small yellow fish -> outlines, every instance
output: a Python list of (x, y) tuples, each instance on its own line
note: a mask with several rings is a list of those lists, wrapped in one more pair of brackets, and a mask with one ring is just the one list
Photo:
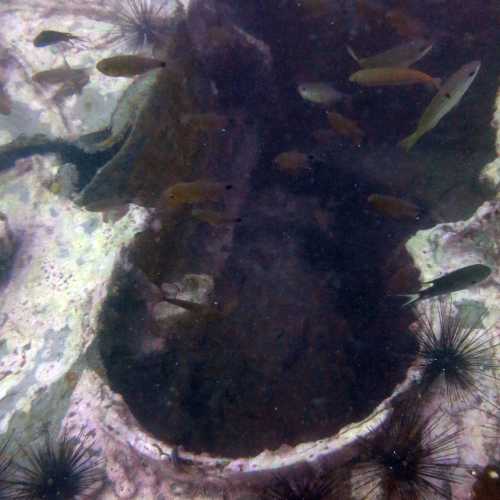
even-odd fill
[(438, 124), (441, 119), (457, 105), (476, 77), (481, 65), (479, 61), (473, 61), (463, 66), (448, 79), (444, 83), (438, 92), (424, 111), (418, 123), (417, 128), (412, 134), (400, 142), (400, 146), (409, 151), (422, 135), (431, 130)]
[(388, 25), (397, 32), (400, 36), (408, 38), (421, 38), (425, 33), (427, 31), (423, 23), (418, 19), (409, 15), (404, 9), (400, 8), (389, 9), (385, 15), (385, 18)]
[(302, 0), (299, 2), (297, 2), (297, 6), (301, 7), (307, 19), (308, 18), (315, 19), (323, 17), (332, 13), (334, 6), (330, 0)]
[(377, 4), (369, 2), (365, 0), (356, 0), (356, 12), (359, 17), (363, 19), (369, 26), (378, 28), (381, 24), (385, 23), (385, 11), (382, 7)]
[(359, 126), (356, 122), (334, 111), (329, 111), (327, 115), (328, 120), (333, 130), (340, 135), (348, 137), (352, 140), (353, 144), (357, 146), (361, 143), (365, 134), (363, 130)]
[(334, 87), (327, 83), (323, 82), (305, 82), (298, 85), (297, 90), (303, 99), (317, 104), (328, 105), (341, 101), (347, 97), (346, 95), (336, 90)]
[(78, 81), (80, 82), (88, 78), (87, 70), (83, 68), (78, 69), (72, 68), (66, 64), (50, 70), (40, 71), (32, 76), (32, 80), (37, 83), (43, 85), (56, 85), (62, 83)]
[(363, 68), (395, 67), (404, 68), (410, 66), (425, 56), (431, 49), (433, 45), (432, 43), (423, 39), (416, 39), (407, 43), (399, 45), (380, 53), (364, 58), (359, 58), (351, 47), (347, 46), (348, 52), (359, 65)]
[(171, 208), (176, 208), (185, 205), (190, 205), (203, 202), (217, 202), (223, 195), (225, 191), (231, 189), (232, 185), (211, 181), (199, 180), (191, 182), (181, 182), (173, 185), (166, 189), (162, 196), (167, 206)]
[(89, 83), (90, 79), (86, 72), (79, 75), (81, 76), (75, 75), (74, 79), (69, 80), (63, 83), (60, 87), (52, 96), (52, 100), (57, 103), (61, 103), (67, 98), (73, 95), (80, 94), (82, 93), (84, 87)]
[(222, 130), (226, 129), (229, 123), (229, 118), (225, 115), (210, 112), (205, 113), (188, 113), (181, 115), (180, 122), (183, 125), (188, 125), (201, 130)]
[(33, 42), (34, 46), (38, 48), (53, 45), (62, 42), (70, 42), (76, 40), (82, 41), (82, 38), (79, 37), (66, 32), (62, 32), (50, 30), (44, 30), (36, 36)]
[(237, 303), (232, 302), (220, 309), (217, 304), (210, 305), (206, 304), (202, 304), (191, 301), (173, 298), (165, 298), (165, 301), (184, 309), (208, 321), (215, 321), (224, 319), (227, 316), (237, 307)]
[(374, 2), (370, 2), (365, 0), (356, 0), (356, 6), (357, 14), (361, 17), (373, 28), (380, 29), (383, 25), (388, 26), (398, 33), (402, 37), (411, 39), (422, 38), (427, 31), (422, 21), (411, 16), (402, 8), (393, 8), (387, 11), (385, 8)]
[(386, 67), (384, 68), (373, 68), (363, 69), (356, 72), (349, 77), (350, 81), (363, 86), (393, 86), (419, 84), (431, 84), (439, 90), (440, 81), (420, 71), (408, 68), (402, 68)]
[(398, 220), (407, 219), (417, 219), (421, 212), (418, 206), (408, 201), (400, 199), (399, 198), (387, 195), (375, 194), (371, 194), (368, 198), (368, 202), (372, 208), (382, 215)]
[(330, 129), (318, 129), (313, 132), (312, 135), (315, 141), (319, 144), (325, 145), (329, 144), (336, 139), (338, 135), (334, 130)]
[(155, 69), (166, 67), (166, 62), (155, 59), (134, 55), (121, 55), (103, 59), (97, 63), (96, 68), (102, 73), (108, 76), (117, 77), (133, 77)]
[(291, 175), (298, 175), (302, 170), (310, 168), (309, 161), (307, 155), (296, 150), (281, 153), (274, 158), (273, 163), (277, 166), (278, 170), (287, 173)]
[(214, 26), (209, 28), (206, 35), (207, 40), (207, 44), (214, 49), (216, 48), (221, 49), (227, 48), (233, 46), (236, 39), (236, 35), (234, 29), (232, 30), (228, 27)]
[(236, 217), (232, 217), (222, 212), (206, 209), (200, 209), (194, 208), (191, 213), (194, 218), (201, 221), (209, 224), (215, 226), (226, 224), (231, 224), (241, 222), (241, 218)]

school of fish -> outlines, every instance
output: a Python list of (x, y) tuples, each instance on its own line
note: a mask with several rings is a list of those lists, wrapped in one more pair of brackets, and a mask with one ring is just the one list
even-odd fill
[[(387, 12), (367, 2), (361, 1), (357, 3), (358, 12), (368, 19), (374, 19), (378, 22), (388, 23), (400, 36), (409, 37), (410, 41), (370, 56), (360, 58), (351, 46), (347, 46), (347, 51), (361, 68), (349, 76), (349, 81), (363, 87), (385, 87), (421, 84), (435, 90), (436, 93), (422, 113), (413, 132), (399, 142), (399, 146), (408, 152), (412, 149), (422, 136), (429, 132), (454, 108), (458, 105), (478, 74), (482, 63), (477, 60), (464, 64), (442, 83), (441, 79), (409, 67), (430, 53), (433, 43), (423, 37), (425, 30), (421, 22), (409, 16), (401, 9), (392, 9)], [(319, 144), (328, 144), (337, 135), (349, 138), (355, 146), (360, 146), (365, 134), (360, 125), (355, 121), (339, 113), (334, 106), (347, 101), (349, 96), (339, 91), (328, 82), (318, 81), (314, 82), (298, 82), (297, 91), (304, 100), (327, 108), (327, 120), (331, 128), (313, 131), (313, 136)], [(430, 285), (415, 293), (401, 296), (408, 299), (403, 308), (416, 302), (461, 290), (478, 284), (487, 279), (493, 270), (489, 266), (478, 263), (458, 269), (424, 284)], [(422, 213), (421, 208), (413, 202), (390, 195), (374, 193), (368, 197), (367, 202), (371, 210), (381, 216), (400, 221), (409, 220), (417, 221)], [(279, 154), (274, 161), (283, 172), (296, 173), (299, 165), (305, 166), (307, 157), (303, 152), (292, 151)]]
[[(384, 22), (400, 35), (411, 40), (370, 56), (360, 57), (351, 46), (347, 46), (347, 51), (360, 68), (347, 77), (350, 82), (363, 87), (389, 87), (421, 84), (437, 91), (422, 113), (413, 132), (398, 144), (408, 152), (424, 134), (429, 132), (458, 104), (473, 82), (482, 66), (479, 60), (464, 64), (442, 83), (440, 79), (410, 67), (431, 52), (433, 42), (425, 38), (425, 27), (398, 8), (386, 12), (368, 2), (360, 1), (357, 5), (358, 13), (370, 22)], [(236, 223), (242, 219), (230, 215), (219, 209), (203, 206), (218, 204), (232, 186), (221, 182), (200, 179), (172, 184), (163, 191), (160, 204), (168, 210), (177, 210), (190, 207), (190, 217), (213, 226)], [(297, 84), (297, 93), (306, 101), (326, 108), (326, 118), (329, 128), (312, 132), (318, 143), (329, 143), (336, 135), (348, 138), (356, 148), (361, 146), (366, 134), (358, 122), (338, 112), (335, 106), (342, 105), (349, 110), (352, 96), (338, 90), (327, 81), (302, 81)], [(484, 264), (473, 264), (449, 273), (424, 284), (429, 286), (406, 296), (408, 300), (404, 306), (429, 298), (457, 291), (475, 285), (488, 278), (492, 270)], [(70, 95), (80, 93), (89, 80), (88, 68), (71, 68), (63, 55), (64, 63), (60, 66), (33, 74), (32, 81), (46, 87), (60, 85), (53, 98), (56, 103)], [(139, 55), (122, 54), (100, 60), (95, 68), (105, 76), (130, 78), (168, 66), (165, 61)], [(372, 193), (367, 199), (368, 207), (380, 216), (399, 220), (417, 220), (422, 212), (419, 206), (408, 200), (385, 194)], [(278, 172), (297, 177), (311, 170), (311, 155), (297, 150), (283, 151), (274, 157), (273, 163)], [(181, 125), (208, 131), (224, 131), (229, 122), (225, 115), (209, 112), (181, 116)], [(65, 32), (44, 29), (33, 40), (34, 47), (39, 48), (69, 44), (85, 44), (84, 38)], [(213, 308), (175, 299), (167, 299), (170, 303), (213, 319), (223, 314)], [(304, 1), (303, 8), (313, 18), (324, 15), (328, 4), (314, 1)], [(11, 99), (0, 84), (0, 114), (11, 113)]]

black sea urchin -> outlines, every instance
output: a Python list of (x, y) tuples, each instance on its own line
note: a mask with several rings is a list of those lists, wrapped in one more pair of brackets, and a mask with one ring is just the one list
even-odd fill
[(18, 500), (66, 500), (85, 495), (98, 486), (103, 477), (98, 461), (94, 460), (90, 454), (93, 443), (87, 444), (87, 438), (81, 433), (76, 439), (69, 439), (66, 433), (57, 442), (52, 442), (47, 432), (43, 445), (37, 447), (21, 448), (25, 456), (25, 464), (14, 463), (17, 470), (12, 482), (11, 498)]
[(446, 484), (459, 482), (462, 476), (456, 472), (458, 461), (456, 445), (459, 432), (451, 427), (443, 424), (441, 415), (436, 413), (422, 418), (416, 405), (405, 405), (384, 425), (382, 429), (362, 440), (362, 457), (359, 463), (353, 467), (352, 479), (353, 489), (361, 498), (383, 498), (387, 500), (435, 500), (439, 498), (446, 498)]
[(10, 490), (9, 477), (9, 469), (11, 465), (12, 461), (7, 453), (7, 449), (9, 442), (9, 438), (0, 445), (0, 500), (11, 498), (9, 494)]
[(424, 390), (436, 386), (443, 391), (450, 403), (465, 402), (472, 396), (476, 394), (482, 396), (489, 401), (485, 393), (485, 381), (489, 378), (494, 378), (499, 365), (495, 358), (495, 350), (496, 346), (492, 344), (488, 330), (481, 331), (480, 327), (485, 315), (481, 315), (473, 321), (470, 315), (461, 312), (453, 313), (451, 302), (442, 300), (437, 302), (437, 322), (433, 321), (432, 314), (424, 314), (420, 316), (417, 327), (416, 336), (419, 347), (419, 363), (423, 371), (423, 384)]
[(117, 4), (116, 18), (117, 20), (116, 25), (109, 35), (109, 42), (117, 48), (137, 52), (160, 45), (164, 42), (169, 28), (169, 20), (165, 11), (166, 7), (169, 2), (168, 0), (124, 0)]
[(336, 476), (331, 474), (320, 475), (312, 478), (304, 477), (293, 478), (282, 475), (276, 475), (273, 483), (265, 490), (261, 496), (262, 500), (325, 500), (333, 498), (333, 495), (336, 490), (338, 483)]

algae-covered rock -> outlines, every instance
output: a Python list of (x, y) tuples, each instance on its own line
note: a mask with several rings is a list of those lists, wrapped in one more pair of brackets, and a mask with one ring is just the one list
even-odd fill
[[(78, 204), (91, 208), (96, 205), (101, 209), (109, 202), (110, 206), (132, 202), (154, 206), (161, 191), (176, 180), (191, 178), (195, 172), (196, 157), (201, 148), (201, 135), (181, 121), (182, 116), (196, 112), (200, 109), (195, 94), (199, 79), (193, 72), (193, 62), (188, 51), (181, 67), (166, 68), (156, 72), (154, 88), (148, 96), (136, 118), (131, 120), (132, 126), (129, 136), (116, 155), (100, 169), (92, 180), (84, 189), (77, 200)], [(122, 121), (120, 111), (117, 117)]]
[(500, 90), (498, 90), (496, 99), (494, 115), (491, 123), (493, 128), (496, 130), (496, 159), (484, 167), (480, 179), (484, 184), (498, 194), (500, 191)]
[[(75, 145), (82, 148), (86, 152), (91, 153), (105, 150), (113, 147), (123, 141), (135, 122), (140, 111), (143, 105), (146, 101), (156, 80), (156, 72), (151, 72), (133, 81), (120, 98), (112, 115), (110, 125), (105, 129), (84, 135), (75, 141)], [(99, 140), (99, 135), (106, 133), (109, 136), (104, 140)]]
[(101, 216), (80, 209), (67, 199), (55, 195), (44, 186), (44, 179), (48, 171), (58, 168), (53, 157), (27, 159), (31, 168), (22, 171), (18, 164), (19, 174), (15, 177), (5, 173), (0, 176), (0, 210), (9, 214), (9, 225), (16, 238), (17, 250), (7, 278), (1, 285), (0, 309), (3, 350), (1, 362), (2, 428), (22, 429), (23, 438), (28, 441), (39, 433), (41, 424), (60, 421), (81, 368), (84, 354), (94, 339), (97, 319), (103, 298), (106, 294), (113, 268), (120, 257), (121, 250), (142, 226), (145, 214), (137, 207), (112, 228), (103, 222)]

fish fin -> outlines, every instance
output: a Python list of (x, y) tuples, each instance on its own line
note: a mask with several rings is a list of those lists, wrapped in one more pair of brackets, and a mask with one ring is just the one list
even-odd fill
[(346, 48), (351, 57), (361, 66), (360, 60), (356, 54), (355, 53), (353, 49), (348, 45), (346, 45)]
[(202, 306), (202, 304), (198, 304), (190, 301), (173, 298), (165, 297), (164, 300), (169, 303), (186, 310), (192, 312), (198, 306)]
[(424, 84), (425, 90), (427, 90), (427, 92), (434, 92), (438, 91), (441, 87), (441, 78), (433, 78), (432, 80)]
[(64, 62), (64, 66), (69, 69), (71, 69), (71, 67), (67, 61), (66, 56), (65, 58), (64, 54), (61, 54)]
[(401, 294), (393, 295), (393, 297), (403, 297), (409, 299), (400, 307), (404, 308), (407, 307), (416, 302), (420, 299), (420, 294), (418, 293), (414, 293), (416, 294)]
[(417, 132), (414, 132), (407, 137), (401, 141), (399, 142), (399, 146), (408, 151), (413, 147), (418, 140), (419, 140), (420, 136)]
[(439, 91), (441, 86), (441, 82), (442, 82), (440, 78), (432, 78), (432, 80), (424, 85), (427, 91), (431, 92), (435, 91)]

